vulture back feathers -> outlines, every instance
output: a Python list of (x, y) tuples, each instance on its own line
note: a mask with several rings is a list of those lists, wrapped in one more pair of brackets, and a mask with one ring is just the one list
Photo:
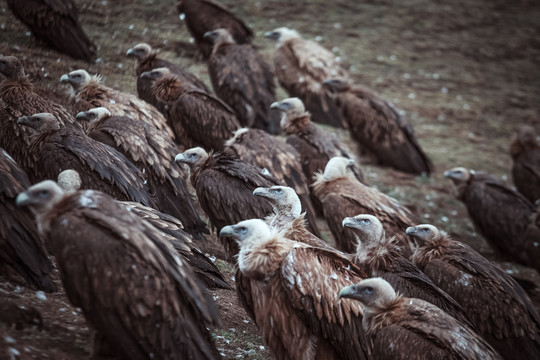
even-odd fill
[(533, 202), (540, 198), (540, 146), (535, 132), (533, 128), (528, 126), (523, 126), (520, 130), (517, 136), (512, 143), (510, 147), (510, 153), (513, 159), (512, 174), (513, 179), (518, 191), (522, 194), (529, 200)]

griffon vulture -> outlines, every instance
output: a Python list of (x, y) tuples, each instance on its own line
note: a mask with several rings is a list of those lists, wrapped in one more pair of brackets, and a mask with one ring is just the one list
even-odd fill
[(239, 271), (248, 283), (246, 300), (264, 340), (277, 359), (365, 359), (367, 349), (362, 328), (362, 307), (353, 302), (338, 300), (338, 292), (344, 285), (353, 283), (365, 278), (364, 274), (345, 258), (334, 252), (286, 239), (277, 233), (272, 233), (264, 221), (256, 218), (222, 228), (220, 235), (238, 243), (240, 248), (238, 259)]
[(56, 287), (50, 275), (52, 265), (48, 257), (42, 241), (39, 236), (32, 214), (26, 209), (16, 208), (15, 203), (15, 196), (31, 185), (24, 170), (0, 147), (0, 261), (14, 269), (30, 284), (41, 290), (48, 292), (56, 292)]
[(92, 139), (85, 135), (82, 129), (69, 128), (65, 127), (61, 128), (58, 120), (54, 115), (47, 113), (42, 113), (18, 118), (17, 123), (21, 126), (31, 127), (34, 132), (31, 143), (27, 150), (27, 156), (31, 166), (32, 172), (28, 174), (31, 180), (35, 182), (47, 179), (55, 179), (62, 170), (69, 169), (75, 169), (80, 175), (85, 187), (105, 192), (120, 200), (128, 200), (154, 206), (153, 200), (148, 195), (141, 172), (123, 155), (113, 148)]
[(396, 293), (390, 284), (381, 278), (371, 278), (362, 281), (357, 284), (343, 288), (340, 292), (340, 298), (348, 298), (358, 300), (364, 307), (364, 328), (368, 337), (372, 343), (372, 347), (370, 355), (372, 359), (415, 360), (434, 359), (477, 360), (481, 359), (502, 360), (499, 354), (483, 339), (463, 323), (452, 317), (431, 303), (418, 299), (405, 297)]
[(276, 134), (280, 133), (279, 120), (279, 115), (269, 109), (270, 105), (276, 101), (274, 76), (270, 67), (253, 46), (249, 44), (237, 44), (229, 32), (225, 29), (218, 29), (205, 34), (205, 38), (213, 39), (214, 47), (208, 62), (208, 68), (213, 87), (217, 95), (235, 111), (241, 126), (260, 129), (264, 130), (271, 134)]
[(110, 197), (98, 191), (88, 190), (66, 193), (53, 181), (47, 180), (31, 187), (16, 198), (17, 205), (30, 207), (36, 216), (41, 235), (49, 245), (56, 259), (67, 296), (73, 305), (81, 308), (89, 324), (94, 328), (116, 357), (138, 360), (153, 358), (166, 359), (216, 359), (220, 358), (206, 327), (219, 323), (217, 309), (187, 263), (176, 255), (172, 246), (147, 228), (147, 224), (135, 215), (123, 209)]
[(173, 141), (165, 134), (147, 123), (122, 116), (112, 116), (108, 109), (101, 107), (77, 114), (77, 120), (86, 121), (91, 124), (86, 126), (88, 136), (114, 148), (126, 156), (135, 166), (143, 171), (149, 190), (159, 209), (179, 219), (185, 225), (185, 230), (198, 238), (202, 238), (202, 233), (206, 231), (206, 226), (197, 213), (194, 203), (188, 191), (186, 183), (182, 175), (182, 168), (170, 160), (177, 154), (177, 149)]
[(352, 137), (358, 141), (359, 145), (373, 154), (381, 165), (389, 166), (408, 173), (417, 174), (425, 173), (429, 175), (433, 167), (431, 162), (418, 143), (413, 128), (393, 106), (365, 87), (350, 84), (346, 79), (330, 79), (323, 82), (325, 87), (335, 94), (336, 102), (340, 108), (343, 119), (347, 122)]
[(452, 181), (456, 190), (456, 197), (465, 203), (469, 214), (476, 228), (498, 254), (512, 259), (525, 265), (534, 266), (529, 260), (524, 242), (524, 234), (529, 222), (529, 218), (535, 207), (523, 196), (517, 192), (507, 187), (500, 181), (488, 173), (471, 171), (461, 167), (445, 171), (444, 176)]
[(405, 258), (411, 254), (404, 231), (413, 221), (413, 216), (409, 210), (393, 198), (388, 196), (374, 188), (368, 187), (357, 180), (352, 172), (353, 160), (341, 157), (334, 157), (328, 162), (323, 173), (317, 173), (317, 179), (313, 185), (314, 192), (323, 206), (324, 215), (334, 236), (338, 249), (350, 253), (355, 253), (357, 244), (356, 237), (351, 231), (344, 231), (342, 224), (343, 218), (354, 216), (358, 214), (372, 214), (380, 220), (388, 236), (395, 236), (399, 251)]
[(536, 134), (533, 128), (529, 126), (523, 126), (520, 130), (517, 136), (512, 143), (510, 147), (510, 153), (513, 159), (512, 174), (514, 182), (519, 192), (532, 202), (540, 198), (540, 145), (536, 137)]
[(455, 241), (432, 225), (423, 224), (408, 228), (406, 232), (416, 248), (412, 260), (440, 287), (453, 297), (466, 311), (481, 335), (506, 359), (536, 359), (540, 354), (540, 316), (524, 291), (512, 277), (465, 244)]
[(273, 39), (277, 41), (276, 49), (274, 55), (274, 72), (281, 86), (286, 90), (290, 97), (298, 97), (303, 101), (307, 109), (312, 115), (313, 121), (337, 127), (347, 127), (340, 114), (340, 111), (335, 102), (322, 86), (322, 82), (327, 79), (336, 77), (349, 78), (349, 74), (336, 59), (334, 54), (317, 43), (313, 41), (302, 39), (297, 31), (283, 27), (266, 33), (265, 37)]
[(209, 31), (220, 28), (227, 29), (234, 39), (237, 44), (245, 44), (250, 43), (253, 37), (253, 33), (249, 27), (240, 19), (231, 12), (221, 5), (211, 0), (179, 0), (176, 7), (181, 20), (185, 20), (187, 28), (190, 33), (193, 37), (196, 45), (203, 58), (207, 59), (210, 55), (212, 51), (212, 41), (207, 38), (204, 38), (204, 34)]
[(536, 204), (536, 210), (531, 215), (529, 224), (525, 232), (525, 245), (526, 249), (529, 259), (529, 263), (533, 267), (540, 273), (540, 261), (537, 260), (540, 259), (540, 202), (538, 201), (534, 204)]
[(91, 61), (96, 56), (96, 46), (91, 42), (82, 29), (78, 19), (78, 13), (74, 0), (7, 0), (8, 6), (16, 17), (28, 27), (37, 39), (44, 41), (47, 45), (62, 53), (67, 54), (73, 58)]

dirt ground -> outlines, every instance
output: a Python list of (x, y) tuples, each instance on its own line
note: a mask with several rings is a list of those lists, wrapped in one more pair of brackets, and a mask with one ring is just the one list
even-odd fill
[[(222, 2), (247, 22), (256, 35), (254, 42), (270, 63), (275, 43), (263, 37), (264, 32), (283, 26), (295, 28), (307, 38), (314, 39), (333, 51), (348, 69), (356, 82), (372, 88), (401, 109), (415, 129), (421, 144), (437, 167), (432, 177), (415, 177), (370, 164), (369, 159), (363, 159), (368, 182), (411, 207), (422, 222), (432, 223), (472, 246), (490, 259), (497, 261), (488, 245), (475, 231), (464, 206), (453, 197), (450, 183), (441, 176), (445, 169), (460, 166), (491, 172), (511, 186), (509, 144), (519, 125), (528, 124), (540, 130), (540, 7), (539, 1), (461, 0), (452, 2), (437, 0), (392, 1), (388, 0), (356, 1), (273, 1), (227, 0)], [(173, 0), (140, 0), (136, 2), (124, 0), (76, 1), (84, 29), (98, 47), (98, 60), (91, 64), (75, 60), (46, 48), (33, 38), (26, 28), (11, 15), (5, 1), (0, 0), (0, 54), (17, 56), (22, 59), (27, 72), (38, 86), (62, 95), (66, 89), (59, 84), (60, 75), (84, 67), (91, 73), (101, 73), (107, 85), (127, 92), (136, 93), (133, 62), (125, 57), (126, 49), (139, 42), (147, 42), (161, 51), (161, 56), (185, 66), (210, 85), (206, 65), (199, 61), (190, 36), (176, 12)], [(63, 292), (44, 295), (27, 287), (21, 278), (7, 275), (0, 277), (0, 304), (11, 303), (19, 310), (35, 308), (39, 313), (20, 326), (9, 325), (4, 318), (0, 324), (0, 359), (76, 359), (89, 357), (91, 349), (91, 334), (81, 313), (70, 305)], [(222, 312), (224, 328), (214, 330), (215, 341), (226, 359), (266, 359), (270, 357), (258, 334), (257, 328), (238, 304), (234, 291), (215, 291), (214, 296)], [(499, 263), (512, 274), (538, 283), (538, 273), (511, 263)], [(234, 285), (232, 267), (218, 258), (217, 263)], [(205, 245), (206, 252), (219, 257), (219, 248), (213, 243)], [(344, 131), (331, 129), (351, 146), (356, 146)], [(277, 98), (286, 98), (286, 93), (280, 89)], [(43, 320), (37, 324), (32, 321), (40, 315)], [(331, 234), (325, 230), (327, 240), (331, 240)]]

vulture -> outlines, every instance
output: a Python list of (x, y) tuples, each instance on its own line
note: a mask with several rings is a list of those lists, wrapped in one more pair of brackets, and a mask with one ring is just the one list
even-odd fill
[(253, 33), (249, 27), (241, 20), (223, 6), (211, 0), (179, 0), (176, 7), (181, 20), (185, 20), (187, 28), (194, 39), (197, 47), (200, 53), (204, 59), (208, 59), (212, 51), (213, 47), (212, 41), (204, 36), (206, 32), (221, 28), (227, 29), (237, 44), (245, 44), (250, 43), (253, 37)]
[(31, 185), (24, 171), (5, 150), (0, 148), (0, 262), (6, 264), (15, 270), (31, 285), (46, 292), (56, 292), (56, 287), (51, 277), (50, 273), (53, 267), (49, 259), (43, 243), (39, 237), (33, 215), (28, 210), (15, 207), (15, 197)]
[(16, 17), (28, 27), (36, 38), (44, 42), (50, 47), (60, 52), (68, 55), (74, 58), (89, 61), (94, 60), (96, 53), (96, 46), (92, 43), (84, 32), (78, 20), (78, 12), (75, 4), (73, 0), (25, 0), (21, 1), (13, 0), (7, 0), (8, 6)]
[(143, 175), (126, 157), (113, 148), (92, 139), (85, 135), (82, 129), (61, 127), (58, 119), (50, 113), (40, 113), (29, 116), (18, 118), (17, 123), (21, 126), (32, 128), (34, 133), (30, 144), (27, 150), (27, 156), (31, 165), (32, 173), (28, 174), (31, 180), (35, 182), (47, 179), (55, 179), (62, 170), (69, 169), (74, 169), (80, 174), (84, 188), (89, 188), (103, 191), (120, 200), (128, 200), (142, 203), (144, 205), (155, 205), (145, 187)]
[(283, 232), (284, 237), (313, 246), (327, 248), (331, 248), (326, 242), (308, 230), (305, 221), (305, 212), (301, 213), (302, 207), (301, 202), (296, 192), (292, 188), (278, 185), (267, 188), (261, 187), (257, 188), (253, 191), (253, 195), (264, 198), (269, 201), (273, 209), (273, 213), (267, 216), (265, 220), (270, 228), (278, 232)]
[(153, 105), (161, 111), (165, 115), (165, 104), (157, 100), (153, 94), (151, 89), (153, 82), (151, 78), (147, 77), (139, 77), (142, 73), (163, 67), (167, 68), (176, 75), (184, 82), (188, 82), (206, 92), (210, 92), (204, 83), (196, 76), (182, 67), (163, 59), (157, 57), (158, 53), (147, 43), (139, 43), (127, 51), (126, 56), (135, 59), (135, 73), (137, 77), (137, 90), (139, 98)]
[(538, 359), (540, 355), (540, 316), (524, 291), (512, 277), (465, 244), (455, 241), (432, 225), (425, 224), (407, 228), (406, 232), (414, 245), (415, 249), (412, 259), (435, 283), (454, 298), (468, 314), (481, 335), (506, 359)]
[(185, 148), (201, 146), (208, 150), (213, 149), (221, 152), (224, 148), (224, 144), (240, 126), (234, 111), (222, 101), (214, 96), (195, 87), (189, 83), (184, 82), (169, 70), (165, 68), (160, 68), (149, 72), (145, 72), (141, 76), (155, 79), (152, 88), (152, 92), (157, 99), (169, 105), (169, 121), (175, 131), (185, 143)]
[[(229, 153), (224, 152), (208, 153), (202, 148), (196, 147), (179, 154), (175, 158), (176, 162), (188, 164), (191, 170), (190, 180), (196, 192), (200, 205), (208, 217), (212, 226), (219, 232), (225, 225), (234, 224), (242, 220), (253, 218), (263, 218), (272, 212), (272, 206), (265, 200), (251, 195), (257, 187), (270, 187), (274, 185), (278, 185), (278, 181), (273, 176), (267, 175), (260, 169), (248, 163)], [(238, 249), (235, 243), (231, 244), (220, 239), (230, 260), (237, 254)]]
[(270, 105), (276, 101), (274, 76), (270, 67), (263, 58), (251, 44), (237, 44), (230, 33), (225, 29), (218, 29), (205, 34), (205, 38), (211, 39), (214, 43), (214, 47), (207, 64), (212, 85), (217, 95), (235, 111), (241, 126), (260, 129), (264, 130), (271, 134), (278, 134), (280, 131), (278, 114), (270, 111)]
[(534, 206), (523, 196), (517, 192), (507, 187), (500, 181), (490, 174), (483, 172), (478, 172), (459, 167), (444, 172), (444, 176), (452, 181), (456, 189), (456, 197), (466, 205), (469, 215), (478, 231), (498, 254), (504, 257), (509, 257), (513, 260), (528, 266), (535, 266), (529, 260), (524, 239), (525, 231), (529, 223), (529, 219), (534, 210)]
[[(193, 242), (191, 235), (185, 231), (182, 222), (176, 218), (152, 208), (135, 202), (121, 201), (116, 201), (122, 208), (134, 214), (139, 218), (149, 223), (148, 230), (154, 229), (160, 232), (159, 236), (163, 237), (171, 243), (180, 256), (189, 263), (201, 281), (209, 288), (221, 288), (230, 289), (230, 287), (217, 267), (201, 251)], [(81, 188), (82, 184), (79, 174), (75, 170), (70, 169), (62, 171), (59, 175), (57, 183), (64, 191), (69, 192), (77, 191)]]
[(402, 295), (411, 298), (417, 298), (432, 303), (453, 317), (474, 328), (465, 312), (456, 301), (436, 285), (415, 265), (408, 259), (402, 256), (399, 252), (395, 237), (387, 237), (380, 221), (374, 216), (366, 214), (362, 214), (352, 217), (346, 217), (343, 221), (343, 227), (351, 230), (357, 237), (357, 250), (350, 258), (352, 262), (372, 277), (380, 277), (389, 283), (398, 292)]
[[(147, 223), (123, 208), (108, 195), (92, 189), (66, 193), (53, 181), (46, 180), (31, 187), (17, 196), (16, 203), (21, 206), (28, 206), (36, 216), (41, 235), (50, 246), (57, 263), (67, 296), (73, 305), (81, 308), (87, 321), (99, 334), (94, 344), (107, 345), (115, 357), (129, 359), (220, 359), (207, 327), (219, 324), (217, 309), (187, 263), (174, 253), (174, 249), (154, 231), (148, 231)], [(94, 355), (98, 355), (101, 349), (94, 349)]]
[(166, 120), (162, 113), (152, 105), (142, 100), (131, 94), (121, 92), (103, 85), (101, 77), (98, 75), (90, 76), (86, 70), (81, 69), (62, 75), (60, 81), (71, 85), (74, 91), (76, 107), (78, 111), (86, 111), (92, 108), (99, 107), (107, 107), (114, 116), (124, 116), (149, 123), (154, 126), (159, 130), (164, 131), (174, 140), (174, 133), (168, 125)]
[(159, 131), (148, 123), (123, 116), (113, 116), (107, 108), (99, 107), (77, 114), (77, 119), (91, 124), (86, 126), (88, 136), (95, 140), (113, 147), (124, 155), (138, 168), (143, 170), (149, 190), (160, 210), (177, 218), (184, 224), (185, 230), (198, 238), (203, 238), (203, 234), (206, 230), (206, 225), (199, 217), (183, 176), (181, 167), (170, 160), (178, 153), (175, 144), (165, 133)]
[(432, 304), (423, 300), (405, 297), (397, 293), (388, 282), (381, 278), (370, 278), (362, 281), (355, 285), (344, 287), (339, 294), (340, 298), (346, 298), (358, 300), (365, 308), (363, 324), (367, 337), (372, 341), (372, 347), (370, 355), (372, 359), (415, 360), (434, 359), (477, 360), (481, 359), (502, 360), (499, 354), (483, 339), (466, 325)]
[(322, 204), (324, 215), (336, 242), (337, 248), (348, 253), (355, 253), (357, 246), (357, 241), (354, 233), (343, 229), (342, 222), (345, 217), (350, 217), (359, 214), (371, 214), (378, 218), (388, 236), (395, 236), (398, 250), (404, 257), (408, 258), (411, 252), (404, 231), (410, 224), (414, 223), (413, 216), (409, 210), (393, 198), (388, 196), (374, 188), (368, 187), (357, 180), (352, 172), (353, 160), (341, 157), (333, 157), (326, 166), (324, 172), (316, 175), (317, 179), (313, 185), (314, 193)]
[(530, 221), (525, 233), (525, 244), (530, 266), (534, 267), (540, 274), (540, 261), (538, 261), (540, 258), (540, 202), (538, 201), (534, 204), (536, 204), (536, 210), (532, 213), (530, 217)]
[(0, 84), (0, 100), (3, 104), (0, 108), (0, 147), (3, 147), (23, 168), (28, 169), (26, 149), (30, 143), (31, 129), (19, 127), (16, 122), (19, 117), (37, 113), (46, 112), (54, 114), (60, 122), (61, 126), (68, 124), (77, 124), (74, 117), (63, 107), (55, 103), (49, 99), (38, 94), (35, 90), (33, 85), (26, 76), (23, 66), (19, 59), (13, 56), (5, 56), (0, 59), (0, 72), (5, 76), (5, 80)]
[(340, 111), (335, 102), (322, 86), (322, 82), (327, 79), (336, 77), (343, 78), (350, 78), (349, 74), (336, 59), (334, 54), (315, 42), (302, 39), (297, 31), (283, 27), (266, 33), (266, 37), (277, 41), (276, 49), (273, 57), (275, 74), (281, 86), (286, 90), (290, 97), (298, 97), (303, 101), (307, 109), (312, 115), (313, 121), (332, 126), (346, 128), (346, 124), (340, 115)]
[(249, 284), (247, 301), (264, 341), (269, 347), (276, 359), (353, 359), (357, 360), (366, 359), (367, 345), (365, 341), (362, 325), (362, 308), (358, 303), (338, 300), (338, 292), (345, 285), (360, 281), (365, 278), (364, 274), (345, 258), (337, 253), (287, 239), (269, 229), (265, 222), (259, 219), (250, 219), (221, 229), (220, 235), (238, 243), (240, 248), (238, 259), (239, 271)]
[(342, 117), (346, 121), (352, 137), (358, 142), (360, 146), (372, 153), (381, 165), (389, 166), (401, 171), (414, 174), (425, 174), (429, 175), (433, 167), (431, 162), (418, 143), (413, 128), (393, 106), (370, 90), (362, 86), (350, 84), (346, 79), (328, 79), (323, 82), (323, 86), (335, 95), (336, 102), (341, 111)]
[(520, 130), (517, 136), (512, 143), (510, 147), (510, 153), (513, 159), (512, 174), (513, 179), (518, 191), (522, 194), (529, 200), (533, 202), (540, 198), (540, 146), (533, 128), (529, 126), (523, 126)]
[(320, 237), (320, 232), (316, 223), (316, 212), (310, 197), (309, 183), (306, 178), (303, 172), (299, 154), (294, 147), (260, 129), (255, 129), (241, 128), (235, 132), (234, 136), (226, 142), (225, 152), (231, 152), (242, 160), (262, 169), (265, 169), (282, 183), (292, 187), (296, 193), (294, 196), (300, 197), (301, 205), (306, 213), (307, 220), (310, 228), (314, 234)]

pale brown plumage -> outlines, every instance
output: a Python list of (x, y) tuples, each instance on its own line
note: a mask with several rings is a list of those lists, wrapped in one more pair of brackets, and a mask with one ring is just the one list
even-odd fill
[(510, 149), (510, 153), (513, 159), (512, 174), (513, 179), (518, 191), (522, 194), (529, 200), (533, 202), (540, 198), (540, 145), (537, 139), (536, 133), (532, 127), (528, 126), (523, 126), (514, 140), (511, 144)]

